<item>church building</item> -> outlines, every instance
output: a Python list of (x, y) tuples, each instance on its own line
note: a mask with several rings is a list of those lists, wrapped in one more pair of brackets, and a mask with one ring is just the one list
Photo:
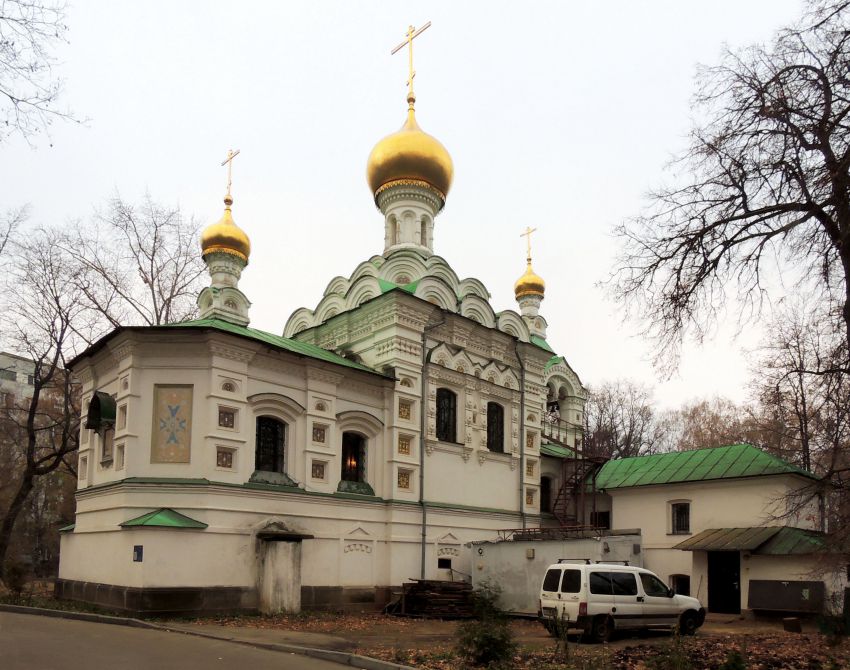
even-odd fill
[(80, 442), (76, 520), (63, 532), (57, 595), (134, 613), (165, 614), (242, 610), (365, 609), (380, 607), (409, 578), (465, 579), (472, 571), (470, 542), (491, 539), (502, 529), (537, 527), (555, 506), (567, 515), (563, 456), (581, 447), (585, 389), (565, 357), (555, 354), (541, 310), (545, 284), (533, 270), (529, 240), (526, 269), (514, 287), (519, 310), (494, 312), (487, 288), (476, 278), (463, 278), (435, 251), (440, 234), (437, 220), (451, 188), (454, 165), (446, 148), (417, 124), (411, 63), (405, 124), (376, 144), (367, 161), (368, 186), (384, 224), (384, 248), (345, 276), (332, 277), (318, 305), (295, 310), (278, 335), (250, 328), (248, 297), (238, 287), (251, 258), (249, 236), (234, 222), (229, 180), (222, 219), (204, 229), (200, 247), (211, 281), (198, 297), (199, 319), (165, 326), (117, 328), (70, 362), (82, 385), (84, 415)]

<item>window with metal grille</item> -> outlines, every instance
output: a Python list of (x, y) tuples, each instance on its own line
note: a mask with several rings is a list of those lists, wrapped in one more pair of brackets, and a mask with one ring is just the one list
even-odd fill
[(487, 403), (487, 448), (491, 451), (500, 453), (504, 452), (504, 410), (502, 406), (494, 402)]
[(438, 388), (436, 397), (437, 405), (436, 430), (438, 440), (450, 442), (456, 442), (456, 427), (457, 397), (455, 393), (449, 389), (445, 388)]
[(362, 435), (352, 432), (344, 432), (342, 439), (342, 474), (341, 478), (343, 481), (360, 482), (365, 482), (366, 464), (366, 440)]
[(262, 416), (257, 418), (256, 429), (255, 469), (259, 471), (285, 473), (285, 464), (284, 460), (285, 456), (286, 424), (272, 417)]
[(672, 534), (685, 534), (690, 533), (690, 503), (684, 502), (671, 504), (672, 516)]

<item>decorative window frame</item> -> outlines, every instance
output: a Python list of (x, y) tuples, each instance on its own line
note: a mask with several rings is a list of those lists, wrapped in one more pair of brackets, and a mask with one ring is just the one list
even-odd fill
[[(215, 454), (215, 462), (214, 466), (217, 471), (234, 472), (238, 471), (238, 455), (239, 451), (236, 447), (232, 447), (224, 445), (216, 445)], [(223, 452), (230, 453), (231, 466), (219, 465), (219, 453), (225, 453)]]

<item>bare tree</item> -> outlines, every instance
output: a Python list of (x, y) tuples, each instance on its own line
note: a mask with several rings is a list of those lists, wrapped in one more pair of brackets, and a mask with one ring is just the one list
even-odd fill
[(798, 24), (779, 32), (771, 45), (727, 52), (718, 66), (700, 68), (695, 106), (697, 125), (691, 132), (690, 147), (673, 163), (674, 185), (654, 191), (647, 213), (617, 229), (625, 247), (609, 284), (615, 297), (631, 309), (639, 308), (648, 333), (657, 339), (659, 362), (670, 362), (686, 333), (700, 339), (715, 325), (732, 295), (737, 298), (736, 313), (743, 324), (761, 312), (771, 283), (778, 281), (815, 290), (821, 303), (836, 305), (832, 316), (842, 325), (846, 342), (850, 342), (850, 50), (850, 0), (808, 0), (808, 11)]
[(16, 232), (27, 218), (29, 208), (26, 206), (20, 208), (8, 210), (0, 219), (0, 258), (2, 258), (4, 252), (13, 239)]
[(727, 398), (716, 396), (686, 402), (681, 407), (665, 412), (662, 417), (665, 427), (664, 441), (666, 450), (681, 451), (719, 447), (747, 442), (752, 444), (755, 436), (749, 408), (738, 404)]
[(105, 213), (98, 213), (92, 222), (76, 224), (74, 231), (62, 242), (67, 252), (79, 269), (75, 281), (92, 308), (104, 316), (112, 327), (123, 325), (159, 325), (188, 319), (196, 314), (196, 300), (206, 268), (200, 256), (198, 244), (200, 225), (193, 217), (184, 218), (179, 207), (169, 208), (155, 202), (147, 193), (139, 206), (129, 204), (116, 195), (109, 203)]
[(590, 388), (585, 410), (585, 452), (593, 456), (602, 456), (610, 458), (619, 458), (643, 455), (654, 452), (661, 435), (652, 405), (652, 393), (650, 389), (629, 380), (621, 379)]
[(4, 454), (0, 443), (0, 462), (12, 461), (12, 472), (0, 471), (3, 487), (12, 493), (0, 500), (0, 580), (15, 526), (20, 516), (33, 510), (33, 518), (25, 521), (36, 530), (32, 544), (37, 544), (41, 510), (29, 497), (38, 490), (39, 480), (63, 469), (74, 475), (79, 433), (79, 390), (65, 362), (115, 326), (132, 324), (157, 325), (181, 320), (193, 315), (204, 267), (197, 244), (199, 226), (193, 219), (185, 220), (178, 209), (162, 208), (148, 196), (140, 208), (114, 198), (107, 213), (87, 226), (79, 225), (69, 233), (53, 227), (20, 234), (8, 249), (9, 268), (0, 297), (0, 334), (4, 344), (33, 360), (35, 367), (32, 399), (20, 399), (0, 413), (4, 439), (15, 451), (13, 459)]
[(61, 1), (41, 0), (0, 0), (0, 99), (3, 103), (0, 107), (0, 142), (16, 132), (28, 140), (35, 134), (46, 129), (54, 119), (74, 120), (69, 112), (54, 107), (62, 89), (62, 82), (55, 74), (56, 59), (52, 52), (57, 43), (66, 42), (65, 3)]
[(93, 326), (91, 315), (68, 270), (69, 264), (58, 243), (59, 233), (49, 230), (38, 230), (17, 246), (15, 264), (5, 287), (6, 303), (3, 307), (3, 333), (34, 362), (32, 397), (20, 400), (5, 412), (5, 425), (19, 452), (20, 468), (12, 487), (13, 493), (0, 520), (0, 580), (4, 574), (6, 556), (14, 527), (38, 478), (56, 471), (78, 447), (80, 406), (72, 374), (65, 367), (66, 362), (85, 341), (81, 334), (90, 334)]

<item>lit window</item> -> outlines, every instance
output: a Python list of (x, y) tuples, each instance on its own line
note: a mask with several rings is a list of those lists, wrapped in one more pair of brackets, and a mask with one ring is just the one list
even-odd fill
[(342, 443), (342, 474), (341, 478), (343, 481), (358, 482), (365, 482), (366, 456), (366, 439), (362, 435), (351, 432), (344, 432)]
[(399, 470), (398, 475), (398, 488), (408, 490), (411, 488), (411, 472), (408, 470)]
[(411, 455), (411, 437), (402, 435), (403, 436), (399, 436), (398, 447), (398, 453), (401, 455)]

